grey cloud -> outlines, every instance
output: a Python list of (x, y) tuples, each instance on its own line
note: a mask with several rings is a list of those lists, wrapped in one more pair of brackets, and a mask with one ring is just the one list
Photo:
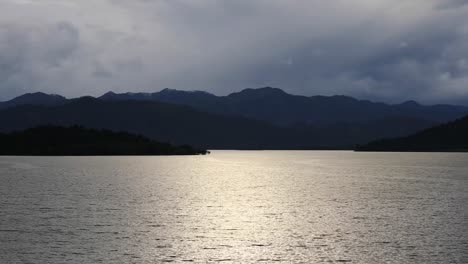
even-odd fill
[(443, 0), (445, 1), (440, 1), (436, 6), (437, 9), (445, 9), (460, 8), (466, 5), (468, 5), (468, 1), (466, 0)]
[(0, 86), (2, 95), (16, 94), (24, 92), (28, 92), (35, 89), (44, 89), (59, 92), (52, 87), (43, 87), (39, 86), (46, 80), (42, 78), (56, 71), (61, 71), (63, 65), (72, 55), (79, 46), (79, 32), (74, 26), (67, 22), (58, 22), (58, 23), (46, 26), (24, 26), (12, 24), (6, 24), (0, 25)]
[[(388, 0), (325, 1), (311, 0), (285, 1), (279, 0), (199, 1), (177, 0), (103, 0), (92, 2), (61, 1), (59, 6), (56, 1), (22, 1), (21, 7), (15, 1), (7, 0), (8, 4), (0, 3), (0, 74), (0, 97), (5, 99), (27, 91), (40, 90), (74, 96), (86, 94), (99, 95), (108, 90), (121, 91), (153, 91), (168, 87), (180, 89), (198, 89), (223, 94), (249, 87), (274, 86), (295, 94), (344, 94), (371, 99), (395, 102), (412, 99), (430, 103), (443, 102), (468, 103), (468, 1), (452, 0), (417, 0), (397, 2)], [(31, 20), (25, 21), (17, 18), (26, 14)]]

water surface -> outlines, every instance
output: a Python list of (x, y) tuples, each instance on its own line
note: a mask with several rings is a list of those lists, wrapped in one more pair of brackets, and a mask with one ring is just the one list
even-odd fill
[(371, 153), (292, 151), (215, 151), (209, 156), (148, 157), (0, 157), (0, 263), (159, 263), (163, 262), (286, 263), (468, 263), (468, 155), (444, 153)]

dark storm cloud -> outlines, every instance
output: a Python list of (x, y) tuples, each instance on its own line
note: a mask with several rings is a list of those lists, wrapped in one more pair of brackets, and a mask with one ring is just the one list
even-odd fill
[(198, 89), (223, 94), (249, 87), (276, 86), (297, 94), (342, 94), (393, 102), (412, 99), (428, 102), (468, 102), (468, 2), (457, 0), (424, 0), (398, 1), (382, 0), (330, 1), (302, 0), (294, 1), (276, 0), (200, 1), (178, 0), (101, 0), (97, 1), (5, 0), (0, 5), (0, 98), (6, 99), (25, 92), (38, 90), (73, 96), (88, 94), (99, 95), (108, 90), (121, 91), (153, 91), (168, 87), (180, 89)]

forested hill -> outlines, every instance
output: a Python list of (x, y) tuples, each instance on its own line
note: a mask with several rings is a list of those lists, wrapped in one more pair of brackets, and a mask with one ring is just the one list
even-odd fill
[(208, 154), (206, 150), (195, 149), (189, 146), (175, 146), (166, 143), (162, 143), (137, 135), (121, 132), (114, 132), (107, 130), (98, 130), (88, 129), (77, 126), (70, 127), (48, 126), (33, 128), (18, 132), (14, 132), (7, 134), (0, 134), (0, 155), (57, 156), (80, 156), (85, 155), (89, 156), (100, 155), (189, 155)]
[(468, 116), (465, 116), (464, 118), (428, 129), (410, 136), (398, 138), (377, 140), (368, 144), (356, 147), (358, 151), (427, 151), (442, 152), (449, 151), (468, 152)]

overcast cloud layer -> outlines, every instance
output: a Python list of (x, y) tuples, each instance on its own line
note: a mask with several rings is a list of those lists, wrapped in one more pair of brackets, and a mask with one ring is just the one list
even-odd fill
[(468, 0), (234, 0), (0, 0), (0, 101), (28, 92), (40, 91), (73, 97), (83, 95), (100, 95), (107, 91), (158, 91), (166, 87), (187, 90), (204, 90), (220, 95), (250, 87), (275, 86), (294, 94), (315, 95), (343, 94), (380, 101), (397, 102), (413, 99), (426, 103), (468, 103)]

